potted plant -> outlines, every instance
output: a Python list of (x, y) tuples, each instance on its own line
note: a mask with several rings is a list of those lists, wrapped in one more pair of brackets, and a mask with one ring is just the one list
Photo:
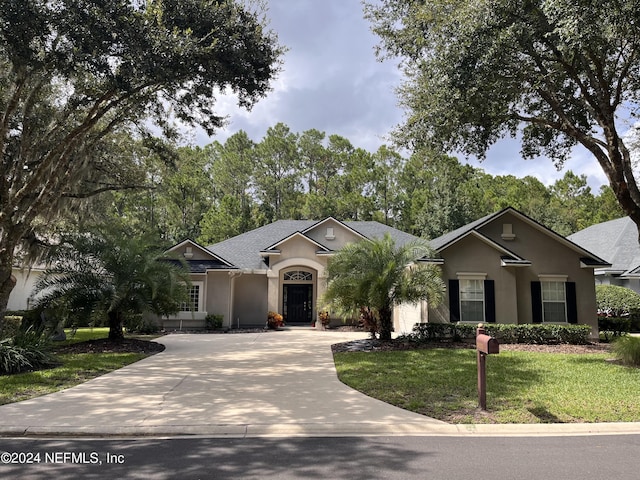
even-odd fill
[(318, 315), (323, 328), (326, 328), (330, 323), (330, 319), (329, 312), (325, 310), (320, 312), (319, 313)]

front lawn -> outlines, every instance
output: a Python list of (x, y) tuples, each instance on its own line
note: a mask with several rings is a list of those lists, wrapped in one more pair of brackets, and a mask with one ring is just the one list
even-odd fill
[(610, 354), (559, 354), (532, 352), (506, 351), (487, 357), (487, 413), (478, 410), (476, 355), (473, 349), (428, 349), (403, 351), (335, 353), (334, 357), (340, 381), (370, 396), (402, 408), (452, 423), (558, 423), (581, 422), (640, 422), (640, 369), (620, 366), (606, 361)]
[[(77, 330), (74, 336), (70, 338), (70, 330), (66, 330), (68, 340), (61, 342), (54, 342), (53, 347), (54, 352), (74, 351), (83, 352), (86, 346), (90, 346), (91, 353), (56, 353), (56, 357), (60, 360), (61, 366), (54, 368), (17, 374), (0, 376), (0, 405), (16, 402), (66, 389), (140, 360), (150, 355), (140, 351), (139, 341), (134, 343), (124, 342), (123, 347), (120, 351), (114, 351), (113, 346), (101, 342), (108, 337), (108, 328), (82, 328)], [(128, 339), (132, 338), (138, 340), (142, 338), (151, 339), (157, 337), (145, 336), (127, 336)], [(130, 347), (133, 351), (121, 351)], [(106, 351), (99, 351), (102, 347)]]

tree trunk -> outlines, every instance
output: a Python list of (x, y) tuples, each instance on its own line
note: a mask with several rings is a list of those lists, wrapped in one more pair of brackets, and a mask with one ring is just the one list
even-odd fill
[(124, 339), (123, 328), (123, 317), (122, 312), (118, 311), (110, 311), (108, 314), (109, 330), (109, 334), (108, 338), (112, 341), (120, 341)]
[(380, 322), (380, 340), (385, 341), (391, 341), (391, 336), (393, 328), (392, 317), (392, 309), (390, 306), (386, 306), (379, 310)]

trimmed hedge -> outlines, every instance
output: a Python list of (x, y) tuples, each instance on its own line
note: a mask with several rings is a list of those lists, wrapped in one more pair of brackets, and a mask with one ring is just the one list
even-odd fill
[[(591, 331), (591, 327), (587, 325), (551, 324), (485, 324), (485, 330), (487, 334), (496, 338), (501, 343), (505, 344), (512, 343), (535, 344), (588, 344)], [(477, 324), (449, 323), (423, 323), (414, 325), (413, 332), (407, 336), (412, 340), (418, 342), (435, 342), (473, 340), (476, 334)]]

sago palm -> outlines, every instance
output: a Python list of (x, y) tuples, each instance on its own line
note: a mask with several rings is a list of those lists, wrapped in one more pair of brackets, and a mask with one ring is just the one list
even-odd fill
[(422, 240), (417, 240), (398, 247), (389, 234), (381, 238), (348, 244), (330, 259), (328, 266), (328, 283), (325, 299), (341, 311), (358, 311), (363, 308), (368, 308), (378, 320), (380, 339), (391, 340), (393, 307), (401, 304), (428, 301), (431, 306), (436, 306), (442, 301), (444, 286), (438, 267), (431, 264), (419, 263), (419, 259), (432, 257), (432, 252), (427, 242)]
[(36, 285), (36, 291), (43, 293), (38, 302), (44, 306), (56, 304), (76, 313), (88, 316), (96, 312), (104, 314), (109, 321), (109, 339), (116, 340), (123, 338), (123, 323), (127, 315), (151, 312), (162, 316), (178, 312), (180, 302), (187, 300), (188, 272), (178, 264), (163, 259), (162, 250), (154, 245), (148, 238), (130, 238), (122, 232), (101, 232), (77, 235), (64, 239), (51, 255), (51, 266)]

